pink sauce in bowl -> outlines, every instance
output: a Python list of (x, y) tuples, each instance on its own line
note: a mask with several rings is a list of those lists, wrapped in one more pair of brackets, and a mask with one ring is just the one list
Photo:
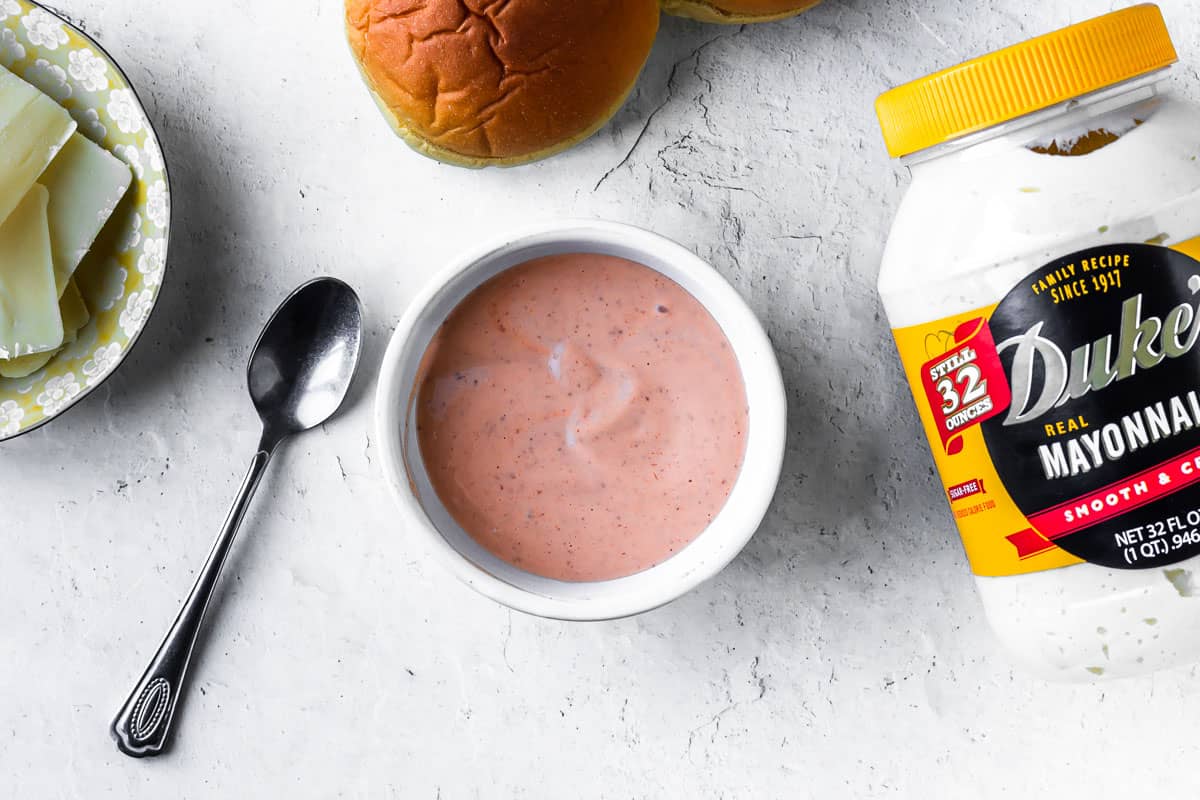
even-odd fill
[(748, 411), (742, 372), (726, 337), (709, 312), (682, 287), (653, 269), (619, 257), (589, 252), (546, 256), (511, 267), (474, 290), (449, 314), (424, 355), (416, 387), (416, 425), (421, 457), (432, 486), (450, 515), (481, 547), (523, 571), (564, 581), (601, 581), (633, 575), (667, 560), (699, 535), (723, 507), (741, 469), (746, 450)]

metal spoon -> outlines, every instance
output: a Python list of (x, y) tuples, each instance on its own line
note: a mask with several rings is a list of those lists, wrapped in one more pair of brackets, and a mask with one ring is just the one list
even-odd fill
[(252, 464), (212, 550), (176, 620), (137, 685), (113, 721), (111, 731), (121, 752), (134, 757), (155, 756), (164, 750), (196, 640), (223, 565), (252, 496), (277, 445), (286, 437), (316, 427), (333, 415), (345, 398), (357, 364), (362, 343), (362, 315), (358, 297), (347, 284), (332, 278), (319, 278), (297, 288), (274, 313), (256, 343), (248, 365), (248, 389), (264, 427)]

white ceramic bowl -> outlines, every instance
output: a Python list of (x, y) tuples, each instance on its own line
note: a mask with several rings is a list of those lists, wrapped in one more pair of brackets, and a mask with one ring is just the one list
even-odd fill
[[(682, 246), (660, 236), (628, 225), (591, 221), (566, 221), (521, 231), (465, 254), (438, 276), (415, 299), (396, 328), (382, 363), (375, 414), (383, 471), (400, 506), (407, 531), (421, 539), (431, 553), (463, 582), (485, 595), (512, 608), (541, 616), (572, 620), (598, 620), (634, 615), (670, 602), (720, 571), (736, 556), (758, 528), (775, 491), (781, 470), (786, 436), (786, 401), (781, 375), (771, 344), (756, 317), (739, 295), (714, 269)], [(678, 283), (708, 309), (730, 342), (742, 371), (749, 408), (747, 447), (742, 469), (724, 508), (698, 537), (669, 559), (645, 571), (619, 579), (591, 582), (565, 582), (534, 575), (508, 564), (480, 546), (452, 519), (429, 482), (417, 442), (413, 395), (419, 363), (429, 343), (450, 312), (476, 287), (504, 270), (534, 258), (568, 252), (597, 252), (622, 257), (649, 266)]]

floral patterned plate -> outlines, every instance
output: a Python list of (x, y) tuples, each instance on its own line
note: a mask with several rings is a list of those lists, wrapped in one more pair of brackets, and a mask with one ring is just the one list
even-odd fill
[(124, 74), (95, 41), (50, 11), (30, 0), (0, 0), (0, 63), (59, 102), (71, 113), (81, 132), (125, 161), (133, 171), (133, 184), (76, 273), (76, 281), (93, 317), (72, 342), (39, 371), (21, 380), (0, 378), (0, 442), (42, 425), (82, 399), (117, 367), (141, 332), (157, 299), (166, 263), (170, 214), (170, 190), (161, 147), (139, 100)]

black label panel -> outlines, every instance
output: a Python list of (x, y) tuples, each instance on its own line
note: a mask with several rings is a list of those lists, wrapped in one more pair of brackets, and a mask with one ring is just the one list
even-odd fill
[(1064, 550), (1094, 563), (1117, 568), (1144, 568), (1167, 565), (1200, 553), (1200, 272), (1200, 263), (1180, 252), (1154, 245), (1136, 244), (1094, 248), (1061, 258), (1032, 273), (1004, 298), (988, 322), (1010, 386), (1012, 399), (1006, 412), (983, 421), (982, 432), (992, 460), (1009, 494), (1039, 532)]

